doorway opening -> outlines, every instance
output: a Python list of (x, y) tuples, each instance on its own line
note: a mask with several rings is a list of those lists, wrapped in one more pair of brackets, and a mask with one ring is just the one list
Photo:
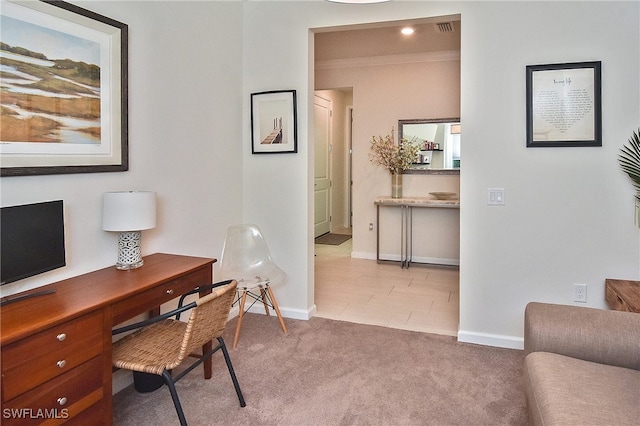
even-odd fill
[[(328, 315), (326, 307), (320, 306), (325, 284), (340, 287), (346, 285), (341, 277), (354, 274), (383, 275), (388, 278), (401, 271), (398, 265), (376, 272), (384, 266), (375, 264), (376, 236), (373, 226), (376, 221), (373, 200), (389, 189), (372, 171), (368, 156), (368, 143), (373, 133), (397, 130), (398, 120), (451, 116), (459, 116), (460, 77), (460, 15), (400, 21), (314, 29), (314, 80), (316, 93), (342, 91), (348, 87), (351, 92), (351, 104), (342, 109), (334, 104), (333, 119), (344, 115), (344, 139), (354, 143), (345, 148), (344, 167), (348, 171), (344, 211), (350, 212), (346, 218), (347, 226), (353, 230), (352, 249), (348, 259), (335, 260), (317, 256), (315, 260), (315, 299), (320, 317)], [(406, 327), (455, 336), (459, 317), (458, 272), (436, 268), (427, 274), (433, 280), (411, 284), (424, 287), (425, 293), (445, 291), (440, 301), (428, 301), (407, 309)], [(360, 317), (376, 316), (386, 309), (369, 312), (367, 304), (357, 300), (347, 301), (345, 295), (334, 308), (344, 314), (349, 311)], [(398, 36), (400, 27), (408, 24), (415, 25), (418, 43), (407, 43)], [(458, 178), (421, 176), (426, 191), (434, 191), (438, 189), (426, 189), (431, 183)], [(446, 318), (435, 318), (433, 310), (422, 307), (436, 305)], [(397, 287), (394, 291), (406, 291), (405, 296), (418, 289)], [(435, 323), (447, 323), (446, 329), (434, 330)], [(433, 289), (434, 282), (446, 283), (446, 288)], [(385, 228), (387, 239), (392, 239), (391, 226)], [(452, 29), (454, 34), (443, 32), (442, 27)], [(372, 285), (370, 280), (359, 284), (367, 287)], [(420, 67), (428, 68), (427, 72), (419, 73)], [(435, 222), (451, 220), (437, 217)], [(448, 21), (450, 25), (438, 26), (443, 21)], [(384, 286), (390, 283), (382, 281), (379, 285)], [(369, 30), (377, 32), (375, 38)], [(444, 185), (456, 185), (447, 181)], [(339, 276), (331, 275), (339, 271)]]
[(315, 120), (314, 131), (315, 140), (314, 177), (314, 238), (327, 233), (351, 234), (352, 218), (352, 136), (351, 125), (353, 108), (352, 104), (353, 92), (351, 88), (315, 91), (314, 106), (314, 116)]

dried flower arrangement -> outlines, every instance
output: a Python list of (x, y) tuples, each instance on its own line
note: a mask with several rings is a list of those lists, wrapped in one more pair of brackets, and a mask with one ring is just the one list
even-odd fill
[(373, 136), (371, 146), (370, 161), (385, 168), (392, 174), (398, 174), (408, 169), (415, 160), (420, 148), (418, 145), (403, 138), (396, 146), (393, 135), (393, 128), (391, 135), (381, 136), (377, 137)]

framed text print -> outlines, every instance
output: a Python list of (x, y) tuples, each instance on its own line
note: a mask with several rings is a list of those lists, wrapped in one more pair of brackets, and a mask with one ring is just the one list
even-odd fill
[(296, 90), (287, 90), (285, 91), (274, 91), (255, 93), (251, 94), (252, 154), (280, 153), (297, 153), (296, 95)]
[(601, 61), (544, 65), (526, 66), (526, 103), (527, 147), (547, 147), (602, 146), (601, 109)]
[(127, 25), (63, 1), (3, 1), (0, 18), (0, 62), (2, 69), (0, 132), (0, 152), (1, 176), (8, 176), (123, 171), (128, 170), (128, 98), (127, 57), (128, 29)]

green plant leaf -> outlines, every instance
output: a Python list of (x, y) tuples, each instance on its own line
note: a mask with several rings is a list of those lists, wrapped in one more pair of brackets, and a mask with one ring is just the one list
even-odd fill
[(637, 132), (634, 131), (632, 136), (629, 140), (627, 145), (623, 145), (618, 159), (623, 172), (627, 174), (631, 180), (633, 185), (637, 191), (636, 198), (640, 199), (640, 127)]

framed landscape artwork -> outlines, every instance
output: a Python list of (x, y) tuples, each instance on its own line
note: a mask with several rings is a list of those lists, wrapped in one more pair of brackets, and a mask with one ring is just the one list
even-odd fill
[(587, 146), (602, 146), (601, 107), (601, 62), (588, 62), (526, 66), (526, 105), (527, 147), (564, 147)]
[(285, 91), (273, 91), (253, 93), (251, 97), (252, 154), (280, 153), (297, 153), (296, 90), (287, 90)]
[(48, 0), (23, 2), (3, 1), (0, 17), (0, 62), (2, 73), (0, 129), (0, 154), (1, 176), (9, 176), (124, 171), (128, 170), (128, 81), (127, 77), (128, 33), (127, 25), (63, 1)]

